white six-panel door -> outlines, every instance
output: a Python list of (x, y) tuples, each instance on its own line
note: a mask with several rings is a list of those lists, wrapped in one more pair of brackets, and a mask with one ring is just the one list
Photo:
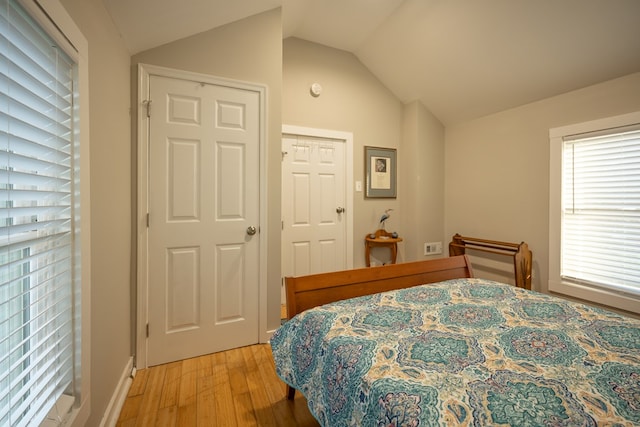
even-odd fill
[(259, 341), (259, 270), (258, 266), (259, 254), (259, 94), (252, 91), (160, 76), (150, 76), (151, 117), (149, 121), (149, 177), (148, 194), (149, 216), (148, 241), (148, 308), (149, 330), (147, 349), (148, 366), (255, 343)]
[(347, 249), (348, 215), (346, 181), (346, 140), (289, 134), (284, 134), (282, 141), (283, 160), (282, 165), (282, 219), (283, 223), (282, 244), (282, 277), (295, 276), (341, 270), (351, 267)]

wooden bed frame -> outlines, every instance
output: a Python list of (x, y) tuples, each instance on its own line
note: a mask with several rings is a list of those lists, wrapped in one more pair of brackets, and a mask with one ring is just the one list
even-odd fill
[(478, 251), (509, 256), (513, 258), (515, 282), (516, 286), (524, 289), (531, 290), (532, 280), (532, 253), (526, 242), (514, 243), (461, 236), (462, 235), (456, 233), (453, 237), (449, 245), (449, 252), (450, 256), (462, 255), (467, 253), (466, 250)]
[[(285, 277), (287, 296), (287, 317), (290, 319), (299, 313), (310, 308), (337, 301), (355, 297), (452, 279), (473, 277), (473, 271), (467, 254), (447, 258), (381, 266), (296, 277)], [(288, 399), (294, 399), (295, 389), (288, 385)]]

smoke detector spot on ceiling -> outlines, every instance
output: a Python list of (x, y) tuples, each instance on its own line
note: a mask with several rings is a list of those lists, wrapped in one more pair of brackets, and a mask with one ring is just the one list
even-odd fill
[(310, 88), (310, 92), (312, 96), (317, 97), (321, 95), (322, 89), (321, 85), (318, 83), (313, 83)]

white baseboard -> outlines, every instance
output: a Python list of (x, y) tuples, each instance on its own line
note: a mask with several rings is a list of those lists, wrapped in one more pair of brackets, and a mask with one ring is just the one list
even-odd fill
[(125, 367), (121, 377), (103, 416), (100, 427), (115, 427), (123, 405), (125, 401), (135, 373), (133, 366), (133, 357), (131, 357)]
[(260, 342), (261, 343), (269, 343), (270, 340), (274, 333), (275, 333), (276, 329), (272, 330), (268, 330), (264, 333)]

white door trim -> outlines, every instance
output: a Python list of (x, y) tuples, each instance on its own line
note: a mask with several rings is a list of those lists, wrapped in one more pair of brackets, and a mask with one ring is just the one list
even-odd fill
[(221, 78), (209, 75), (138, 63), (137, 112), (137, 182), (137, 209), (135, 231), (136, 229), (137, 259), (137, 275), (135, 344), (136, 348), (135, 365), (137, 369), (147, 368), (147, 345), (146, 326), (148, 322), (148, 232), (147, 226), (149, 174), (149, 129), (147, 111), (148, 106), (153, 112), (153, 105), (147, 106), (146, 101), (149, 97), (149, 81), (151, 75), (201, 82), (209, 84), (259, 92), (260, 126), (259, 134), (260, 178), (259, 201), (260, 210), (259, 221), (260, 238), (259, 255), (259, 338), (261, 342), (267, 342), (270, 336), (267, 330), (267, 282), (266, 278), (267, 264), (267, 211), (268, 189), (266, 161), (266, 106), (267, 88), (261, 85)]
[(346, 186), (345, 190), (346, 204), (345, 208), (346, 218), (346, 269), (353, 269), (353, 222), (354, 218), (353, 185), (353, 133), (347, 132), (290, 125), (282, 124), (282, 135), (293, 135), (344, 140), (346, 144), (346, 155), (345, 164), (346, 168), (345, 175), (345, 180)]

